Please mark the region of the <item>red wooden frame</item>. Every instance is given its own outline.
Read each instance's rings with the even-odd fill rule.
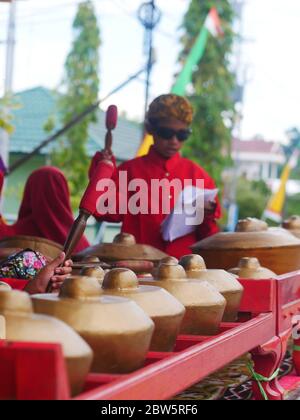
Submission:
[[[291,333],[291,320],[293,316],[300,313],[300,272],[288,274],[279,278],[260,281],[250,280],[241,281],[245,289],[239,321],[235,323],[225,323],[221,325],[220,333],[214,337],[179,336],[173,353],[149,353],[144,368],[128,375],[114,375],[90,374],[87,379],[84,392],[74,399],[79,400],[109,400],[116,399],[129,400],[146,399],[150,400],[170,398],[249,351],[252,351],[255,371],[269,378],[279,367],[286,350],[287,341]],[[0,340],[0,399],[70,399],[65,367],[59,345],[42,344],[10,343]],[[293,389],[300,385],[300,378],[295,375],[278,381],[277,379],[262,384],[268,397],[277,400],[283,399],[287,389]],[[256,383],[253,383],[254,399],[261,399],[262,395]]]
[[[61,400],[70,398],[69,387],[65,364],[62,353],[61,346],[57,344],[31,343],[13,343],[3,340],[0,343],[0,399],[21,400],[48,400],[59,399]]]

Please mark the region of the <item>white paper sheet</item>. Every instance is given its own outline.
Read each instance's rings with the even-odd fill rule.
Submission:
[[[204,211],[204,204],[215,200],[218,193],[218,189],[209,190],[205,189],[200,189],[193,186],[188,186],[181,193],[172,212],[165,218],[161,225],[161,229],[163,240],[171,242],[178,238],[182,237],[193,232],[203,221]],[[195,217],[196,210],[198,216]]]

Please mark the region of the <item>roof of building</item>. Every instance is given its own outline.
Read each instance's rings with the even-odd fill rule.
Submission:
[[[249,140],[245,140],[233,139],[233,143],[232,148],[234,153],[238,152],[247,153],[272,154],[284,155],[283,147],[280,143],[273,141],[266,141],[263,139],[257,138]]]
[[[50,135],[44,131],[44,125],[52,115],[57,125],[54,130],[61,128],[59,125],[59,117],[56,104],[55,94],[50,90],[42,86],[16,93],[17,100],[20,107],[14,111],[14,124],[16,129],[11,137],[10,144],[10,152],[28,154]],[[134,157],[141,141],[142,134],[141,127],[137,124],[129,121],[119,116],[118,125],[114,133],[114,142],[113,149],[117,159],[123,161],[128,160]],[[98,114],[98,122],[90,124],[87,148],[88,155],[91,156],[97,151],[103,149],[106,130],[105,129],[105,112],[99,109]],[[41,153],[47,154],[57,145],[57,141],[56,141],[42,149]]]

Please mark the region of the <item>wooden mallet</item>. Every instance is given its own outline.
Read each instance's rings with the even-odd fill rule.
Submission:
[[[110,179],[113,173],[114,169],[113,165],[102,165],[98,164],[93,173],[88,186],[82,198],[79,208],[79,214],[77,218],[74,222],[71,228],[64,246],[65,260],[69,259],[84,233],[89,217],[95,213],[98,194],[97,193],[97,185],[100,179]],[[105,150],[111,153],[112,145],[112,131],[116,128],[118,115],[118,111],[116,105],[111,105],[108,109],[106,115],[106,128],[107,130],[105,138]],[[50,292],[51,288],[51,283],[50,281],[46,292]]]

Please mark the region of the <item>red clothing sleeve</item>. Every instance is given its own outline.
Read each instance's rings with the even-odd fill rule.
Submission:
[[[203,223],[198,228],[197,232],[197,236],[199,236],[199,240],[204,239],[215,234],[219,232],[219,228],[215,219],[214,216],[210,216],[205,218]]]
[[[6,224],[1,214],[0,217],[0,239],[5,237],[8,236],[12,236],[15,234],[15,230],[13,227]],[[4,174],[1,170],[0,172],[0,194],[1,196],[4,180]]]
[[[91,162],[88,173],[89,179],[90,180],[96,172],[95,173],[98,164],[103,158],[103,153],[101,152],[96,152]],[[112,156],[112,162],[113,162],[115,169],[116,167],[116,160],[114,156]]]
[[[4,182],[4,174],[1,170],[0,172],[0,195],[1,195]]]
[[[0,281],[2,281],[12,287],[12,289],[18,290],[22,291],[26,286],[28,284],[28,280],[12,279],[5,278],[1,278]]]
[[[107,190],[102,192],[98,190],[96,201],[97,201],[96,210],[93,216],[100,222],[104,221],[114,223],[118,223],[122,222],[123,218],[119,213],[119,191],[118,187],[119,185],[118,178],[119,170],[116,166],[116,161],[113,156],[112,160],[114,164],[114,171],[113,171],[110,179],[114,184],[116,188],[111,194],[107,194]],[[97,152],[93,159],[89,172],[89,176],[92,177],[96,172],[96,167],[101,168],[101,161],[98,160],[101,159],[101,152]],[[99,206],[99,200],[105,196],[109,199],[111,205],[109,212],[105,213],[101,212]],[[102,166],[106,165],[104,162]]]
[[[95,214],[97,207],[97,202],[99,193],[97,191],[99,180],[111,179],[113,173],[115,169],[114,166],[107,162],[103,161],[98,163],[94,170],[92,175],[88,186],[84,194],[80,203],[79,208],[87,211],[91,214]]]
[[[215,211],[214,214],[205,217],[203,222],[197,229],[197,236],[199,239],[205,239],[205,238],[213,235],[219,232],[219,228],[217,224],[216,219],[220,219],[222,214],[221,206],[219,200],[218,196],[216,199],[217,206]],[[208,189],[215,189],[216,187],[215,183],[212,178],[210,178],[206,173],[207,177],[205,181],[205,188]]]
[[[2,216],[0,214],[0,239],[2,239],[8,237],[16,236],[17,235],[17,231],[15,225],[10,225],[6,224],[6,223]]]

